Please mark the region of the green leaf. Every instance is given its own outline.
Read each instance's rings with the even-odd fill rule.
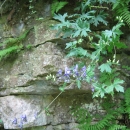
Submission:
[[[130,71],[130,66],[127,66],[123,65],[122,68],[127,70]]]
[[[77,41],[73,41],[73,42],[66,43],[66,48],[65,49],[71,48],[75,48],[77,43]]]
[[[77,87],[80,89],[81,88],[81,84],[80,80],[76,80]]]
[[[56,11],[56,13],[61,9],[67,4],[69,3],[65,1],[63,1],[53,0],[52,4],[51,5],[51,12],[53,16]]]
[[[119,84],[123,84],[124,82],[125,81],[118,78],[117,77],[114,81],[114,83],[113,83],[115,88],[117,92],[124,92],[124,88]]]
[[[53,18],[58,20],[62,22],[65,22],[65,18],[68,16],[66,12],[64,15],[58,14],[54,14],[54,17]]]
[[[79,30],[75,31],[75,33],[71,36],[75,37],[78,37],[79,36],[81,31]]]
[[[125,81],[118,78],[117,77],[114,81],[115,86],[117,84],[123,84],[124,82]]]
[[[119,23],[112,28],[113,37],[116,38],[116,36],[120,36],[122,33],[122,31],[120,29],[121,26],[125,24],[123,23]]]
[[[62,85],[64,86],[59,87],[59,90],[62,92],[64,92],[66,86],[66,82]]]
[[[78,48],[71,49],[71,51],[69,53],[68,55],[67,53],[67,57],[78,56],[82,57],[83,56],[88,56],[89,54],[88,55],[87,51],[80,47],[76,47]]]
[[[101,72],[105,72],[103,71],[110,73],[111,73],[112,70],[109,63],[105,63],[101,65],[97,68],[100,69]]]
[[[123,48],[127,48],[127,47],[124,43],[120,42],[115,42],[114,44],[118,49]]]
[[[104,34],[106,38],[108,38],[112,37],[112,31],[110,30],[106,30],[102,32],[104,33],[102,34]]]
[[[85,37],[88,36],[88,33],[86,33],[91,31],[88,29],[82,29],[81,32],[81,37]]]
[[[101,22],[106,25],[107,25],[107,21],[105,20],[104,19],[104,15],[98,14],[100,15],[95,16],[92,21],[95,26],[96,26],[100,23],[98,22]]]
[[[63,87],[59,87],[59,90],[63,92],[64,92],[64,88]]]
[[[114,86],[112,85],[108,86],[107,86],[106,90],[105,88],[106,93],[112,93],[114,89]]]
[[[83,13],[82,15],[79,15],[79,18],[80,20],[88,20],[94,18],[94,14],[96,11],[93,10],[93,11],[90,11],[86,13]],[[85,22],[86,22],[86,21]],[[86,23],[87,24],[87,23]]]
[[[101,91],[100,94],[101,98],[103,98],[105,94],[104,91]]]
[[[124,92],[124,88],[120,85],[116,85],[115,88],[117,92]]]
[[[99,97],[100,92],[98,91],[96,92],[94,92],[93,97],[93,98],[98,97]]]
[[[22,46],[13,46],[11,47],[10,47],[6,49],[0,51],[0,60],[4,57],[8,56],[9,54],[13,52],[17,52],[19,48],[20,50],[21,48],[20,47]]]
[[[61,9],[67,4],[69,3],[65,1],[60,1],[57,6],[56,11],[56,13]]]

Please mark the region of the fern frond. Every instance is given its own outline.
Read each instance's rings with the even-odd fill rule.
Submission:
[[[69,3],[66,1],[60,1],[60,2],[57,0],[53,0],[52,4],[51,5],[51,12],[53,16],[56,11],[56,13],[61,9],[67,4]]]
[[[107,114],[105,118],[104,118],[100,121],[95,124],[91,125],[90,123],[89,126],[86,122],[86,124],[82,124],[81,126],[78,127],[81,128],[83,130],[101,130],[107,126],[111,125],[110,124],[110,122],[113,118],[114,120],[114,118],[113,114]]]
[[[117,0],[114,4],[112,9],[114,10],[116,8],[118,8],[116,7],[120,4],[120,0]]]
[[[123,9],[121,14],[120,14],[125,22],[130,26],[130,10],[129,12],[128,8],[124,8],[126,9]]]
[[[0,51],[0,60],[4,57],[8,56],[10,53],[15,51],[20,48],[18,47],[20,46],[14,46],[9,48],[8,48]]]
[[[117,0],[115,4],[113,6],[113,10],[115,10],[115,11],[117,15],[117,16],[121,16],[124,21],[125,22],[126,22],[129,27],[130,25],[130,17],[129,4],[130,1],[128,0]]]
[[[122,125],[115,125],[111,126],[108,130],[126,130],[126,126]]]
[[[128,88],[125,93],[125,99],[126,105],[130,105],[130,88]]]
[[[125,112],[129,114],[129,120],[130,118],[130,88],[128,88],[125,93]]]

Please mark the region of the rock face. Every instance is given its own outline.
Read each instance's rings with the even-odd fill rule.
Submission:
[[[68,129],[76,129],[75,127],[76,125],[75,121],[72,117],[70,108],[74,105],[76,105],[87,102],[86,101],[86,99],[90,101],[92,101],[90,97],[90,94],[87,95],[89,96],[84,95],[80,96],[73,95],[66,96],[66,95],[59,97],[58,98],[50,107],[49,109],[45,111],[45,107],[47,107],[57,95],[43,95],[45,96],[39,95],[28,95],[8,96],[2,97],[1,96],[0,101],[1,106],[0,111],[4,112],[2,114],[1,112],[1,117],[4,123],[4,128],[7,129],[17,129],[21,126],[23,126],[25,128],[31,127],[40,126],[42,130],[45,126],[47,130],[56,129],[56,130],[61,129],[59,130],[67,129],[66,127],[68,127]],[[26,116],[26,121],[22,121],[22,117],[25,116]],[[14,121],[17,120],[17,122],[15,125]],[[84,101],[83,99],[84,97]],[[81,100],[82,98],[82,102]]]
[[[56,23],[52,20],[46,20],[46,19],[39,23],[35,24],[30,20],[28,27],[33,27],[33,28],[27,37],[23,42],[24,45],[31,44],[32,48],[31,50],[26,50],[24,49],[14,56],[8,58],[0,63],[0,119],[3,121],[4,129],[17,129],[21,128],[43,130],[43,129],[50,130],[77,130],[75,120],[71,114],[71,110],[72,106],[81,105],[88,103],[88,104],[92,101],[90,92],[90,85],[86,84],[83,85],[81,90],[78,89],[75,84],[68,84],[69,87],[61,94],[60,93],[59,88],[63,83],[57,81],[55,82],[46,80],[46,76],[50,74],[56,74],[59,69],[63,69],[67,66],[71,66],[81,61],[78,59],[69,59],[65,58],[65,50],[63,47],[65,46],[66,40],[62,40],[55,37],[56,32],[51,30],[49,26]],[[25,30],[26,30],[26,25],[22,23],[18,25],[8,26],[10,31],[4,31],[0,28],[0,33],[3,38],[6,38],[6,36],[17,36]],[[86,64],[90,61],[85,58]],[[48,10],[46,9],[48,12],[50,4],[48,6]],[[4,25],[1,21],[1,25],[4,26]],[[45,13],[44,9],[42,14]],[[53,100],[57,97],[55,101]],[[1,38],[1,42],[3,41]]]
[[[34,40],[32,51],[23,51],[19,53],[18,58],[13,61],[8,62],[10,63],[4,62],[2,63],[0,73],[2,74],[0,77],[1,81],[0,100],[0,106],[1,118],[4,124],[4,129],[17,129],[21,126],[25,128],[27,127],[42,126],[50,125],[46,128],[49,130],[53,129],[53,125],[59,127],[54,129],[64,129],[72,127],[72,124],[68,123],[74,123],[73,119],[71,119],[70,113],[68,113],[69,109],[73,104],[74,100],[71,101],[70,99],[73,99],[72,95],[76,98],[76,93],[83,94],[87,93],[90,87],[87,83],[80,92],[77,88],[75,84],[69,84],[69,88],[61,95],[64,95],[65,99],[58,97],[57,102],[56,100],[53,104],[49,109],[53,113],[51,116],[47,116],[45,109],[54,99],[54,97],[60,93],[59,88],[62,84],[58,82],[53,82],[45,80],[48,74],[56,74],[58,69],[63,69],[67,66],[75,65],[76,59],[68,59],[64,58],[65,55],[61,48],[58,47],[56,43],[50,42],[45,42],[54,39],[55,32],[49,31],[49,28],[46,27],[46,23],[42,23],[34,28],[34,32],[33,37],[35,37],[35,42]],[[22,117],[26,115],[27,121],[21,123]],[[17,119],[17,124],[14,124],[13,121]],[[30,36],[27,41],[31,42],[30,41]],[[49,32],[52,35],[48,35]],[[63,125],[67,123],[67,126]]]
[[[35,7],[36,7],[38,14],[31,17],[31,18],[26,14],[27,10],[26,6],[24,1],[20,0],[17,4],[18,8],[22,10],[21,12],[15,12],[13,15],[9,25],[5,26],[5,19],[10,13],[7,9],[8,5],[3,11],[4,15],[0,21],[0,38],[0,42],[3,42],[8,37],[17,37],[22,33],[28,28],[33,28],[29,33],[27,37],[23,42],[24,47],[17,55],[13,55],[9,57],[4,61],[0,61],[0,121],[3,120],[4,129],[15,129],[24,128],[27,130],[78,130],[77,125],[76,119],[72,116],[71,111],[74,106],[84,106],[89,110],[89,106],[93,106],[91,111],[97,111],[96,108],[100,110],[97,103],[91,99],[91,92],[90,90],[91,86],[86,83],[82,84],[81,89],[78,89],[75,83],[67,84],[67,87],[63,93],[58,88],[64,84],[58,81],[46,80],[46,76],[52,74],[56,75],[57,71],[60,69],[64,70],[65,66],[70,67],[84,60],[86,67],[90,60],[86,59],[73,58],[69,59],[65,58],[66,51],[64,47],[68,39],[62,39],[55,37],[56,31],[50,29],[50,26],[56,23],[56,21],[51,20],[50,9],[51,5],[47,2],[40,1]],[[41,21],[36,21],[37,16],[43,17],[45,19]],[[28,45],[32,45],[30,50],[25,49]],[[126,54],[120,61],[124,63],[125,58]],[[21,22],[20,16],[26,20]],[[21,9],[21,4],[23,6]],[[15,24],[10,24],[13,22]],[[10,6],[13,8],[13,5]]]

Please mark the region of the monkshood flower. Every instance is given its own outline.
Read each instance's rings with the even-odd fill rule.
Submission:
[[[12,124],[17,124],[17,118],[13,118],[15,119],[12,121]]]
[[[67,67],[65,67],[64,80],[65,82],[69,82],[70,80],[71,70]]]
[[[86,74],[87,69],[86,66],[83,66],[80,70],[79,67],[77,64],[72,68],[65,67],[65,69],[64,74],[60,68],[57,73],[58,80],[68,83],[71,81],[69,80],[72,80],[74,78],[79,80],[83,80],[87,78],[86,77],[87,72]]]
[[[62,74],[62,70],[60,68],[57,73],[57,76],[61,76]]]
[[[95,91],[94,87],[91,87],[91,91],[94,92]]]
[[[86,77],[87,72],[86,74],[87,69],[86,66],[83,66],[81,69],[81,76],[80,74],[81,78],[85,79]]]
[[[19,125],[19,128],[22,130],[23,128],[23,122],[22,119]]]
[[[67,67],[65,67],[65,77],[66,75],[69,76],[71,74],[71,70]]]
[[[34,114],[34,118],[37,119],[38,116],[38,112],[35,112]]]
[[[62,71],[63,70],[59,69],[56,75],[56,76],[60,82],[61,81],[64,80],[64,75],[63,77]]]
[[[26,115],[22,115],[21,117],[22,121],[27,122],[27,118]]]
[[[78,66],[77,63],[73,70],[73,77],[78,77],[79,76],[78,67]]]
[[[21,115],[20,121],[20,125],[19,123],[18,125],[21,130],[23,129],[23,123],[26,122],[27,122],[27,118],[26,115]],[[13,122],[11,123],[14,124],[16,125],[18,122],[17,123],[17,118],[14,118]]]

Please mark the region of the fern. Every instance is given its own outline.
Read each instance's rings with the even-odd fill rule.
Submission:
[[[106,114],[106,117],[100,121],[93,125],[89,124],[87,124],[87,123],[80,126],[78,127],[82,130],[101,130],[107,126],[111,125],[110,124],[110,121],[115,118],[114,117],[112,114],[108,114],[107,116]]]
[[[51,7],[51,12],[53,16],[56,11],[56,13],[61,9],[67,4],[69,3],[65,1],[63,1],[53,0]]]
[[[125,95],[124,101],[122,101],[117,104],[117,100],[112,100],[112,96],[111,98],[109,94],[105,99],[103,99],[101,104],[102,108],[102,109],[106,111],[107,115],[102,116],[97,113],[93,114],[85,109],[79,107],[77,108],[76,106],[76,110],[73,110],[74,115],[79,123],[78,128],[81,130],[130,130],[127,127],[126,120],[128,119],[124,119],[123,116],[125,114],[129,114],[129,118],[130,116],[130,88],[128,88],[125,92],[124,97]],[[94,124],[92,123],[93,121],[93,119],[99,120]],[[122,117],[120,120],[119,117]],[[98,118],[97,116],[98,114]]]
[[[130,66],[124,65],[123,64],[122,69],[126,69],[126,70],[130,71]]]
[[[0,51],[0,60],[1,60],[5,57],[9,56],[12,52],[15,52],[19,49],[23,47],[21,46],[13,46],[11,47]]]
[[[124,21],[125,22],[126,22],[129,27],[130,25],[130,17],[129,4],[130,1],[128,0],[118,0],[114,3],[113,8],[113,10],[115,10],[117,16],[121,16]]]
[[[129,120],[130,118],[130,88],[128,88],[125,93],[125,111],[129,116]]]
[[[23,45],[21,43],[26,37],[32,28],[26,31],[18,37],[16,38],[9,38],[6,40],[2,42],[4,43],[0,43],[0,47],[4,48],[1,50],[0,51],[0,60],[4,59],[2,58],[7,58],[10,54],[14,52],[15,53],[16,53],[22,49],[23,47]]]
[[[126,126],[122,125],[115,125],[111,126],[108,130],[126,130]]]

